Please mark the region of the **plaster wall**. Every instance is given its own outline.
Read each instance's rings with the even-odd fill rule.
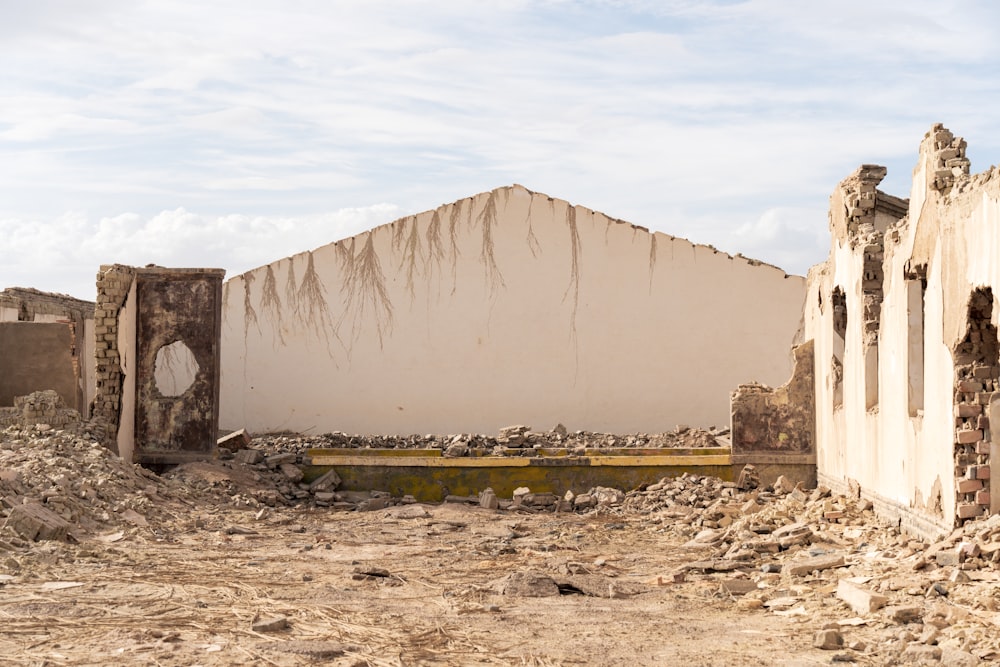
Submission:
[[[96,392],[95,368],[94,303],[59,294],[42,292],[34,289],[14,287],[0,291],[0,322],[11,321],[25,321],[43,323],[61,323],[72,322],[74,327],[72,346],[75,351],[73,362],[78,376],[77,396],[67,403],[76,406],[83,415],[87,416],[87,409]]]
[[[955,352],[967,335],[970,295],[978,288],[989,288],[1000,295],[1000,179],[996,170],[969,177],[963,141],[936,125],[922,143],[906,217],[885,227],[881,309],[878,324],[878,401],[869,409],[863,399],[866,375],[862,329],[864,264],[860,244],[843,223],[845,180],[831,198],[831,229],[835,231],[829,259],[810,272],[805,319],[806,337],[816,340],[817,462],[820,481],[844,485],[853,482],[916,533],[940,534],[963,520],[989,511],[989,475],[978,475],[987,496],[959,492],[958,483],[993,462],[989,460],[990,429],[984,428],[985,445],[961,448],[956,429],[969,428],[958,416],[956,400],[989,404],[997,381],[986,378],[980,394],[959,392]],[[844,346],[843,407],[834,407],[835,376],[831,360],[836,342],[829,298],[838,285],[847,293],[848,327]],[[996,326],[999,309],[995,301],[991,316]],[[916,295],[926,281],[922,300]],[[911,391],[921,395],[911,404]]]
[[[799,337],[805,282],[778,269],[615,220],[599,213],[514,186],[465,199],[245,273],[225,283],[223,301],[221,426],[261,432],[281,430],[366,433],[492,432],[512,423],[613,432],[664,431],[680,423],[704,426],[728,423],[730,389],[749,380],[777,386],[791,373],[790,345]]]
[[[56,392],[67,407],[77,409],[77,380],[74,373],[70,330],[66,324],[58,323],[5,321],[0,324],[0,406],[13,406],[15,397],[27,395],[37,391],[52,390]]]
[[[126,461],[132,462],[136,460],[135,418],[136,404],[137,338],[136,334],[138,314],[136,291],[136,283],[132,280],[124,302],[117,314],[116,323],[117,350],[121,373],[120,411],[116,434],[116,445],[119,456]]]

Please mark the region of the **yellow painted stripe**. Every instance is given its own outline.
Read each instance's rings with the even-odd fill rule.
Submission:
[[[731,457],[727,455],[718,455],[714,456],[621,456],[599,457],[589,457],[589,465],[594,466],[711,466],[726,466],[731,465]]]
[[[333,456],[313,456],[311,462],[313,466],[411,467],[450,468],[516,468],[532,466],[532,461],[539,461],[533,465],[540,467],[547,467],[542,461],[553,460],[553,467],[624,467],[719,466],[731,466],[731,457],[727,455],[707,456],[629,456],[591,457],[580,459],[578,463],[566,463],[564,458],[506,457],[484,458],[471,457],[457,458],[425,457],[395,457],[346,456],[337,455]]]
[[[312,466],[363,466],[386,467],[422,467],[455,468],[465,467],[474,468],[497,467],[528,467],[531,459],[520,457],[474,458],[409,457],[365,457],[359,456],[353,457],[339,456],[313,456],[311,460]]]

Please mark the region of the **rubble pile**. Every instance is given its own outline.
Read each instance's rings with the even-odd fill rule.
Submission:
[[[650,530],[688,540],[682,545],[692,556],[674,575],[670,584],[705,583],[744,610],[754,610],[802,620],[826,619],[825,627],[814,636],[813,647],[836,651],[833,662],[856,662],[877,652],[882,664],[919,664],[976,665],[1000,658],[1000,637],[983,632],[982,613],[991,618],[1000,610],[1000,601],[992,594],[1000,577],[1000,516],[970,522],[933,545],[909,536],[874,516],[872,504],[863,498],[832,495],[828,489],[805,490],[781,478],[769,489],[741,491],[736,485],[690,474],[629,493],[619,511],[644,514]]]
[[[448,456],[489,455],[521,455],[531,449],[568,450],[569,454],[583,455],[587,449],[616,448],[649,449],[674,448],[701,448],[730,446],[725,439],[730,429],[703,429],[678,426],[674,431],[654,434],[633,434],[621,435],[581,431],[570,432],[560,424],[549,431],[533,431],[530,426],[515,425],[502,428],[495,437],[481,434],[419,435],[394,436],[380,435],[352,435],[336,432],[315,436],[292,434],[259,435],[253,439],[253,446],[269,452],[292,452],[300,454],[311,448],[394,449],[441,449]]]
[[[219,464],[187,464],[163,476],[137,465],[126,462],[100,444],[97,437],[80,423],[73,428],[58,431],[47,426],[9,427],[0,431],[0,548],[37,539],[73,539],[88,533],[124,527],[157,527],[175,516],[176,511],[198,504],[238,503],[251,506],[262,504],[253,495],[274,491],[274,483],[262,476],[227,478]],[[199,466],[216,470],[215,477],[198,473]]]

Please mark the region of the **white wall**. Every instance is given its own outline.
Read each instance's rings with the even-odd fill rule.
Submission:
[[[816,340],[817,462],[820,481],[859,483],[863,492],[884,502],[887,509],[899,512],[917,533],[948,530],[956,522],[955,435],[955,365],[952,352],[965,335],[969,295],[978,287],[990,287],[1000,295],[1000,184],[995,175],[958,176],[954,189],[943,191],[933,185],[937,168],[930,134],[922,144],[906,218],[886,232],[882,310],[879,325],[879,399],[877,407],[866,410],[863,393],[865,380],[861,338],[863,261],[860,247],[852,248],[847,238],[833,238],[829,260],[810,271],[805,320],[806,337]],[[849,311],[844,366],[844,407],[834,409],[832,368],[833,336],[832,308],[819,308],[820,297],[826,304],[837,285],[846,291]],[[915,322],[906,277],[914,265],[927,265],[922,349],[910,347],[909,327]],[[912,416],[909,405],[911,365],[921,363],[910,355],[923,354],[922,410]],[[837,193],[831,199],[831,219],[843,215]],[[1000,309],[994,303],[994,324]]]
[[[569,428],[612,432],[665,431],[680,423],[704,426],[728,424],[730,391],[745,381],[779,385],[791,375],[790,347],[799,334],[805,279],[628,224],[515,186],[481,194],[237,276],[225,284],[223,301],[221,426],[260,432],[279,430],[400,434],[416,433],[492,432],[515,422],[546,430],[561,422]]]

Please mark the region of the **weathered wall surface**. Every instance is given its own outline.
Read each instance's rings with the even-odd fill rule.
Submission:
[[[664,431],[680,423],[703,426],[728,424],[730,389],[749,380],[780,385],[792,371],[789,349],[799,331],[805,280],[765,265],[624,223],[583,208],[514,186],[468,198],[254,270],[227,281],[224,290],[221,426],[261,432],[279,430],[396,434],[415,433],[494,432],[505,424],[526,423],[543,430],[561,422],[570,428],[610,432]]]
[[[85,414],[95,392],[94,323],[94,303],[77,299],[66,295],[42,292],[34,289],[13,287],[0,291],[0,322],[40,322],[49,323],[58,322],[68,324],[70,329],[70,352],[76,379],[74,397],[64,396],[65,403]],[[45,389],[40,386],[35,389]]]
[[[776,388],[758,384],[742,384],[732,395],[732,450],[734,455],[760,453],[776,456],[793,456],[808,455],[809,462],[813,462],[815,421],[814,396],[814,342],[810,340],[795,347],[793,351],[795,362],[792,375],[788,382]]]
[[[14,397],[26,396],[37,391],[54,390],[66,406],[78,409],[78,384],[72,352],[73,343],[71,327],[62,323],[55,323],[6,321],[0,323],[0,406],[15,406]]]
[[[97,276],[98,299],[97,390],[92,427],[102,429],[105,443],[126,460],[149,464],[171,464],[212,457],[218,431],[220,305],[223,269],[175,269],[160,267],[135,268],[121,265],[104,265]]]
[[[831,199],[831,225],[834,235],[830,258],[810,272],[806,314],[806,336],[816,339],[817,456],[820,479],[833,485],[855,482],[884,509],[918,532],[933,533],[950,529],[957,522],[997,510],[989,490],[992,466],[1000,461],[992,452],[988,415],[997,389],[998,367],[996,333],[998,310],[995,296],[1000,287],[1000,171],[969,176],[964,141],[936,125],[922,142],[906,218],[850,232],[851,197],[860,189],[856,176],[842,183]],[[838,288],[846,294],[846,335],[838,336],[833,296]],[[882,247],[882,256],[874,263],[865,253],[874,244]],[[871,310],[874,282],[878,283],[879,310]]]

